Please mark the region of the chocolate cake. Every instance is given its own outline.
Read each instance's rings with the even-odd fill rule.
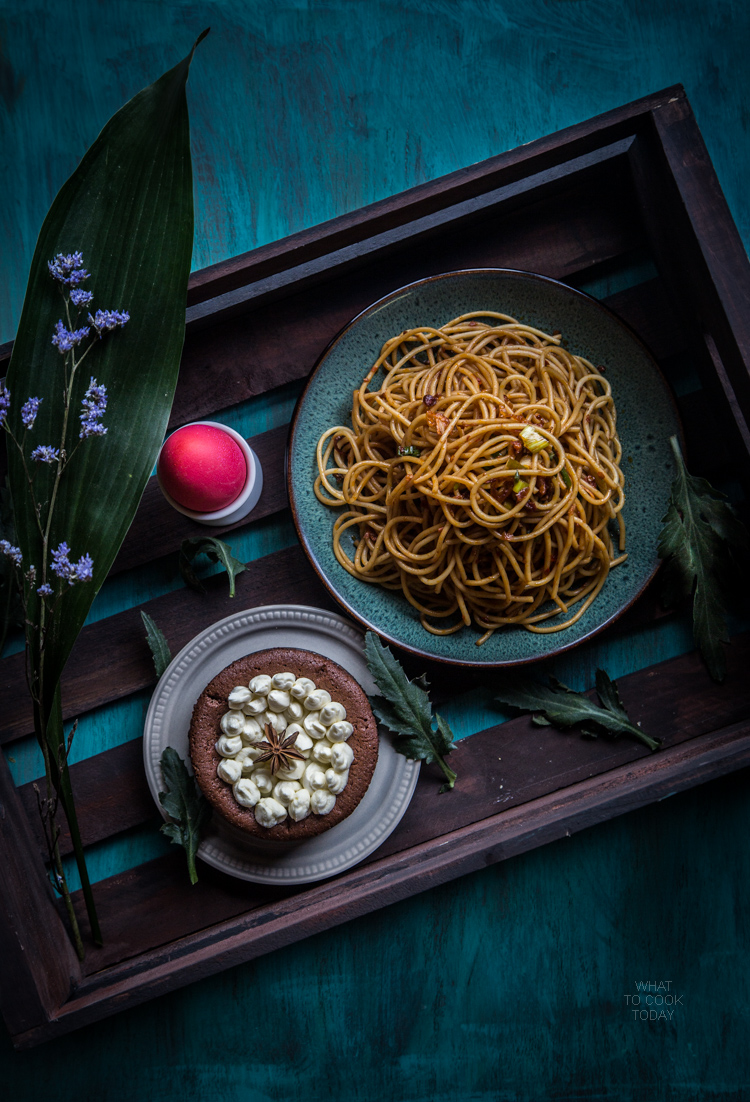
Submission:
[[[330,659],[311,652],[288,648],[278,648],[250,654],[227,667],[205,687],[194,707],[189,734],[190,755],[197,783],[213,807],[224,819],[252,836],[254,841],[299,842],[316,835],[342,821],[358,805],[369,785],[376,765],[378,750],[377,726],[365,693],[351,675]],[[279,688],[265,687],[270,677],[281,683]],[[311,690],[304,680],[315,683]]]

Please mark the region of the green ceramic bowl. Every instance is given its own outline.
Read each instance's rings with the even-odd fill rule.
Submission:
[[[604,629],[640,595],[657,570],[657,540],[675,472],[668,437],[681,431],[674,400],[656,363],[641,341],[615,316],[594,299],[559,282],[535,274],[499,269],[483,269],[449,273],[426,279],[397,290],[366,309],[342,330],[318,362],[298,403],[291,427],[288,467],[289,494],[297,532],[312,565],[335,599],[359,622],[400,647],[433,660],[468,666],[505,666],[531,662],[568,649]],[[567,349],[595,363],[605,365],[616,405],[618,429],[623,448],[628,561],[611,572],[599,596],[576,624],[558,633],[541,636],[516,627],[499,630],[479,648],[476,644],[481,632],[471,627],[449,636],[433,636],[422,628],[417,613],[401,594],[356,580],[337,563],[332,550],[332,527],[338,511],[320,504],[313,493],[316,443],[327,426],[350,423],[352,393],[375,360],[385,340],[400,331],[424,324],[438,326],[461,314],[484,309],[501,312],[547,332],[561,330]]]

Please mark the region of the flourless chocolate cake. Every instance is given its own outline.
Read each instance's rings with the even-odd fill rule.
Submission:
[[[378,754],[377,725],[365,694],[354,678],[331,659],[304,650],[279,648],[253,653],[229,665],[206,686],[194,707],[190,730],[190,755],[198,785],[219,814],[257,840],[298,842],[312,837],[342,821],[358,805],[370,784]]]

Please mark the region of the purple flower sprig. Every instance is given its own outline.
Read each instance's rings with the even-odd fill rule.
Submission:
[[[4,385],[0,389],[0,424],[4,424],[6,419],[7,414],[10,407],[10,392]]]
[[[34,397],[28,399],[24,404],[21,411],[21,418],[25,428],[29,429],[33,428],[42,398]]]
[[[58,320],[51,343],[57,347],[61,354],[66,354],[83,341],[90,334],[90,327],[85,327],[75,330],[70,330],[66,328],[62,320]]]
[[[79,288],[73,288],[70,293],[70,299],[74,306],[79,307],[89,306],[93,299],[93,293]]]
[[[79,251],[66,256],[61,253],[56,255],[52,261],[48,261],[48,267],[51,277],[63,286],[75,287],[90,277],[90,273],[83,268],[83,257]]]
[[[22,554],[20,548],[11,545],[9,541],[2,539],[0,542],[0,552],[9,558],[15,565],[20,566],[22,561]]]
[[[38,445],[31,453],[30,457],[32,461],[46,463],[51,465],[58,462],[60,458],[60,453],[58,449],[48,445]]]
[[[90,379],[90,383],[82,402],[82,411],[80,415],[81,427],[79,437],[83,439],[92,436],[103,436],[108,432],[107,428],[101,424],[101,418],[106,410],[107,402],[107,394],[106,387],[97,383],[93,375]]]
[[[88,320],[91,326],[95,328],[101,339],[103,332],[124,326],[130,319],[130,314],[126,311],[97,310],[94,316],[88,314]]]
[[[66,542],[62,542],[57,549],[51,552],[51,570],[57,576],[72,585],[79,581],[90,581],[93,576],[93,561],[88,554],[83,555],[76,564],[70,561],[70,548]]]

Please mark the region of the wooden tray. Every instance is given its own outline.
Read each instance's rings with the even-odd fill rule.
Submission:
[[[580,285],[636,261],[650,260],[659,274],[605,300],[645,340],[672,381],[690,368],[703,384],[679,400],[693,469],[711,478],[730,467],[746,484],[750,470],[750,268],[684,92],[676,87],[192,276],[187,315],[188,333],[172,421],[179,425],[305,376],[340,327],[374,299],[418,277],[464,267],[509,267],[535,271]],[[665,748],[653,755],[635,743],[590,743],[515,720],[464,739],[452,757],[461,779],[452,795],[439,797],[436,773],[424,768],[412,805],[396,832],[366,863],[322,885],[293,890],[244,884],[202,867],[199,886],[190,887],[179,851],[96,884],[95,891],[106,944],[78,964],[46,876],[33,791],[15,787],[0,754],[0,943],[2,1012],[17,1047],[27,1047],[430,887],[750,763],[749,637],[739,637],[730,651],[726,685],[714,686],[694,653],[622,678],[621,692],[632,717],[665,738]],[[249,565],[230,606],[224,581],[212,585],[210,601],[184,590],[146,604],[176,650],[207,624],[241,607],[284,601],[333,607],[299,548],[295,546]],[[78,715],[154,684],[138,610],[128,610],[83,630],[63,680],[66,716]],[[155,819],[136,740],[71,767],[84,839],[87,845]],[[168,508],[151,484],[113,570],[153,561],[202,529]],[[23,692],[22,656],[0,662],[0,738],[6,743],[32,732],[31,711]],[[266,485],[252,520],[285,510],[283,428],[250,440],[264,467]],[[615,636],[662,615],[650,591],[609,632]],[[478,675],[456,674],[455,690],[464,691]]]

